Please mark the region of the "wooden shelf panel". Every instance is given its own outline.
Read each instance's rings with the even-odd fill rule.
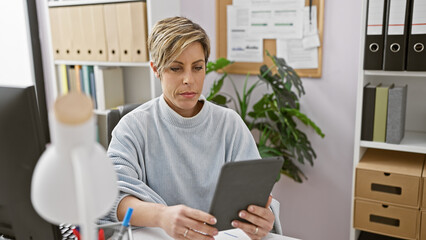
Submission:
[[[404,138],[401,142],[400,144],[392,144],[379,142],[367,141],[361,141],[360,144],[361,147],[373,148],[389,150],[409,152],[426,154],[426,133],[422,132],[418,132],[406,131],[405,134]]]

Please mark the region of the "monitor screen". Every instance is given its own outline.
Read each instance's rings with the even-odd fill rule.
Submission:
[[[43,126],[37,105],[37,101],[34,86],[24,87],[8,87],[0,86],[0,236],[4,236],[8,238],[15,239],[33,240],[40,239],[46,240],[61,239],[61,235],[58,227],[51,224],[42,219],[35,211],[32,205],[30,197],[32,173],[39,158],[45,149],[46,139],[44,135]]]

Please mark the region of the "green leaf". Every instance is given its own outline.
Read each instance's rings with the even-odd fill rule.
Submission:
[[[214,96],[214,97],[210,99],[210,101],[222,106],[226,105],[227,101],[227,98],[225,96],[221,95],[218,95]]]
[[[214,98],[216,94],[220,91],[223,85],[224,81],[224,80],[227,76],[226,72],[219,80],[215,80],[213,83],[212,88],[211,86],[210,92],[207,98],[205,98],[209,101],[213,98]]]
[[[229,59],[224,58],[220,58],[213,62],[208,62],[206,68],[206,74],[207,74],[213,71],[217,71],[220,70],[233,63],[234,62],[227,60]]]

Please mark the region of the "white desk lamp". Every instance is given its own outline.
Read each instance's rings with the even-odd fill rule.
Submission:
[[[33,173],[31,191],[31,199],[35,209],[41,217],[50,222],[56,224],[67,223],[80,225],[83,240],[98,239],[94,221],[108,212],[116,199],[118,193],[117,186],[117,177],[112,164],[108,159],[104,149],[95,139],[95,123],[91,99],[82,93],[71,93],[60,97],[54,103],[54,116],[50,117],[51,136],[52,144],[48,147],[39,160]]]

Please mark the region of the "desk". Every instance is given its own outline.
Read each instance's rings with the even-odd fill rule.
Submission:
[[[165,239],[168,240],[172,240],[172,238],[166,234],[164,230],[160,228],[140,228],[132,230],[133,234],[133,240],[149,239],[152,240],[161,240]],[[243,230],[237,229],[231,229],[233,230],[221,231],[215,238],[215,240],[236,240],[240,239],[245,240],[249,240],[248,236],[244,234]],[[298,240],[295,238],[293,238],[279,235],[270,233],[262,240]]]

